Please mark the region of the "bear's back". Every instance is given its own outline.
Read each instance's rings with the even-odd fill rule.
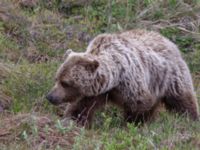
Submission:
[[[128,40],[135,46],[136,40],[141,46],[145,47],[143,49],[143,51],[147,51],[151,50],[155,52],[159,55],[170,58],[174,59],[172,58],[176,57],[180,57],[180,53],[176,45],[172,42],[163,36],[156,32],[144,30],[129,30],[131,31],[123,32],[119,35]]]
[[[101,34],[96,37],[92,40],[87,48],[87,53],[91,53],[93,55],[97,55],[115,43],[120,43],[125,45],[128,44],[130,48],[131,47],[144,53],[151,51],[153,51],[157,55],[165,58],[169,60],[173,60],[177,58],[181,57],[180,53],[176,45],[172,42],[163,36],[156,32],[144,30],[131,30],[125,32],[114,34]]]

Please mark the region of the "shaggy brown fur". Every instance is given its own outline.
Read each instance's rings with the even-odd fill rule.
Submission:
[[[54,104],[59,104],[63,102],[72,102],[71,107],[68,112],[68,116],[74,118],[83,125],[90,124],[93,115],[96,109],[99,108],[105,104],[106,100],[117,105],[124,110],[124,116],[126,121],[135,122],[143,122],[149,120],[153,115],[159,104],[159,103],[163,102],[168,110],[177,112],[180,114],[187,114],[194,120],[198,119],[198,114],[199,116],[197,101],[194,91],[191,76],[189,70],[178,49],[172,42],[157,33],[141,30],[135,30],[126,32],[118,34],[103,34],[96,37],[89,45],[85,53],[76,53],[70,50],[66,54],[66,58],[64,62],[57,71],[56,78],[56,84],[50,93],[48,94],[47,99]]]

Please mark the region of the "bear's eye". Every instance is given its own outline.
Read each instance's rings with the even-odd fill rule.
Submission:
[[[69,84],[63,81],[61,81],[61,84],[64,88],[69,87]]]

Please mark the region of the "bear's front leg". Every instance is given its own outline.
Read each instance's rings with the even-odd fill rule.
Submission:
[[[86,97],[82,99],[75,103],[70,104],[70,106],[67,111],[66,113],[66,117],[70,117],[71,119],[75,120],[78,125],[83,126],[89,128],[91,127],[91,122],[94,114],[96,110],[100,108],[105,105],[106,101],[106,95],[99,95],[101,96],[93,97]]]

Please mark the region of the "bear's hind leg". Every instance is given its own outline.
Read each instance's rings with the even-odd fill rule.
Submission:
[[[135,123],[136,125],[145,123],[146,122],[153,120],[156,114],[156,112],[158,112],[160,105],[159,101],[158,103],[155,104],[150,110],[142,111],[143,112],[139,111],[132,111],[126,106],[124,109],[124,118],[126,122]]]
[[[178,95],[173,96],[175,95],[166,96],[163,100],[163,101],[165,105],[166,109],[172,112],[176,112],[180,114],[181,115],[189,115],[190,118],[194,120],[198,120],[199,118],[199,114],[197,100],[193,94],[191,93],[181,93],[183,94],[176,96]]]
[[[124,113],[124,118],[126,122],[132,123],[132,122],[136,124],[136,125],[140,124],[144,124],[143,123],[148,121],[149,120],[150,120],[152,114],[151,111],[141,112],[143,113],[139,112],[141,113],[136,112],[126,111]]]

